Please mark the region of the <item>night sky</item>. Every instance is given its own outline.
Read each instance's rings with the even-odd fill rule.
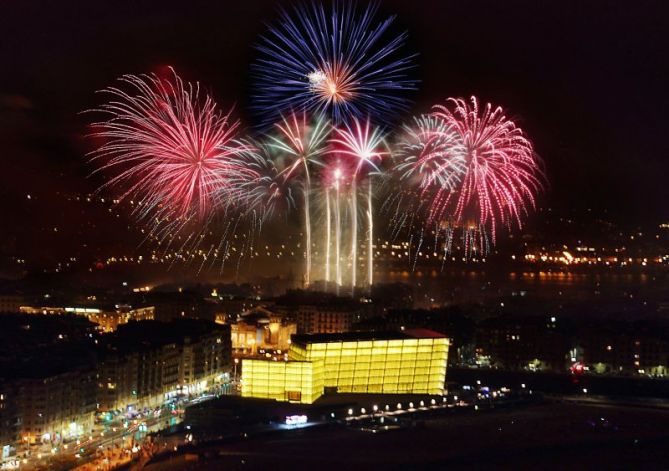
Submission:
[[[421,112],[451,96],[478,95],[481,99],[505,106],[534,142],[546,165],[550,188],[540,205],[560,210],[592,208],[623,224],[653,225],[668,218],[669,176],[668,109],[669,8],[665,2],[559,1],[416,1],[387,0],[380,2],[381,14],[397,14],[395,30],[410,32],[409,51],[420,53],[415,76],[422,81],[412,112]],[[84,138],[88,118],[78,113],[100,103],[95,93],[125,73],[159,72],[170,64],[187,80],[200,81],[225,108],[235,104],[238,115],[248,127],[254,123],[248,111],[249,65],[254,56],[253,44],[266,23],[275,18],[279,2],[248,0],[240,2],[188,1],[23,1],[4,4],[0,18],[0,153],[4,164],[1,179],[3,226],[0,243],[6,255],[18,244],[58,245],[71,239],[68,230],[83,230],[80,210],[62,206],[57,195],[91,192],[99,185],[84,157],[92,144]],[[137,244],[129,235],[105,226],[95,236],[115,244]],[[62,240],[33,229],[58,226]]]

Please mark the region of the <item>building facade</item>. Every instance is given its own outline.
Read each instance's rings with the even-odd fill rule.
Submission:
[[[297,324],[281,316],[261,308],[257,308],[243,315],[235,322],[231,324],[232,347],[235,353],[244,354],[255,354],[258,349],[288,350],[291,340],[291,335],[297,334]]]
[[[111,339],[98,364],[98,380],[99,412],[129,409],[137,410],[162,404],[171,397],[197,394],[209,388],[231,370],[231,345],[230,326],[196,319],[184,319],[165,324],[154,320],[129,324],[120,328],[115,337]]]
[[[354,323],[360,320],[361,316],[359,311],[347,307],[307,305],[303,305],[297,307],[293,314],[297,323],[297,330],[300,334],[323,333],[341,333],[349,331]]]
[[[380,333],[370,332],[339,334],[297,335],[293,337],[286,362],[266,360],[242,360],[242,395],[248,397],[263,397],[296,402],[312,402],[324,392],[325,388],[338,392],[400,394],[443,394],[445,382],[449,343],[449,339],[441,334],[423,329],[410,331]],[[289,364],[313,364],[311,374],[314,379],[306,384],[311,388],[299,395],[297,382],[287,383],[285,375]],[[323,390],[313,392],[318,384],[321,369],[323,373]]]
[[[110,333],[116,331],[118,327],[131,321],[153,320],[155,316],[155,308],[152,306],[133,308],[126,306],[120,306],[113,309],[104,309],[89,307],[71,307],[45,306],[37,307],[24,305],[17,311],[23,314],[36,315],[75,315],[85,317],[91,322],[97,325],[97,330],[103,333]]]
[[[92,430],[96,406],[94,371],[70,371],[41,378],[27,378],[19,381],[17,392],[17,426],[20,438],[23,443],[50,442],[58,442],[63,439],[80,436]]]
[[[242,396],[310,404],[323,394],[324,382],[323,361],[272,361],[249,359],[242,359],[243,378],[242,383]]]

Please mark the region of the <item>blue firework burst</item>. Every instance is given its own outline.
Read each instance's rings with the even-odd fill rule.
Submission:
[[[406,91],[416,89],[417,81],[409,78],[409,71],[413,68],[415,55],[401,54],[407,35],[391,36],[388,30],[395,17],[378,22],[375,18],[378,6],[374,5],[358,8],[355,3],[340,3],[336,0],[327,8],[317,3],[303,4],[289,12],[283,9],[278,23],[270,27],[257,46],[260,56],[251,67],[254,81],[253,108],[259,117],[262,128],[280,119],[281,115],[289,111],[305,111],[324,114],[336,124],[354,117],[368,117],[380,124],[387,124],[408,107]]]

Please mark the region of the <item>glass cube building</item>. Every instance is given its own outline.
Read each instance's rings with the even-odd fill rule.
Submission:
[[[320,397],[325,387],[340,392],[398,394],[443,394],[444,390],[449,341],[444,335],[425,329],[417,329],[398,332],[359,332],[339,334],[293,335],[287,363],[264,360],[242,360],[242,396],[261,397],[294,402],[309,403]]]
[[[262,398],[310,404],[323,394],[323,363],[319,361],[312,362],[306,361],[279,361],[248,359],[242,359],[242,396]]]

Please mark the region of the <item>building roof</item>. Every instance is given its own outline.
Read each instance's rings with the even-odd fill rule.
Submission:
[[[183,344],[188,336],[192,342],[209,334],[226,335],[227,330],[229,333],[230,326],[217,324],[209,320],[180,318],[167,322],[162,322],[154,320],[133,321],[119,326],[116,332],[104,337],[105,343],[115,351],[136,352],[170,344]]]
[[[352,332],[325,334],[326,333],[292,335],[291,338],[292,343],[302,344],[319,343],[342,342],[381,340],[398,340],[418,338],[446,338],[446,335],[427,329],[408,329],[403,331],[372,331]]]

